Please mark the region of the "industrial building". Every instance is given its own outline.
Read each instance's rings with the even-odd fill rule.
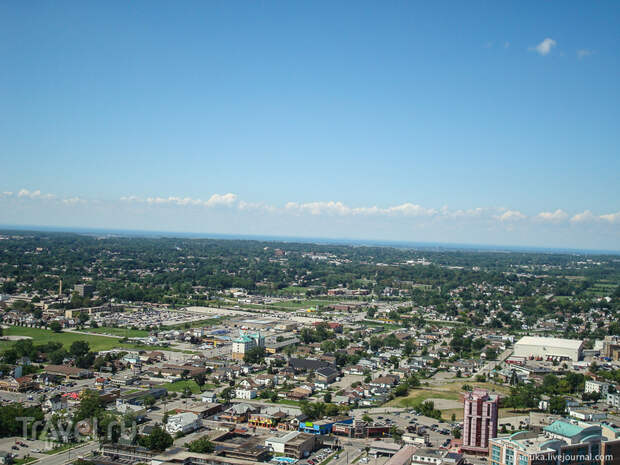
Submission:
[[[583,345],[583,341],[578,340],[544,337],[524,336],[514,345],[514,356],[532,358],[530,357],[540,358],[544,360],[561,360],[579,361],[582,357]]]

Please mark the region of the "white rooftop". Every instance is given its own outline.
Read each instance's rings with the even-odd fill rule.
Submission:
[[[515,345],[540,345],[570,349],[580,349],[584,341],[580,340],[546,337],[527,336],[523,336]]]

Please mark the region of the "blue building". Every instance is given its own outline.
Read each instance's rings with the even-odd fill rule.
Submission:
[[[333,425],[337,423],[346,424],[353,424],[353,417],[338,417],[333,419],[320,420],[315,422],[300,422],[299,427],[300,431],[312,434],[318,434],[323,435],[331,433]]]

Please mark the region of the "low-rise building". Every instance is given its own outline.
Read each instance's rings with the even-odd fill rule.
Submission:
[[[505,437],[491,439],[489,450],[489,465],[536,465],[540,464],[557,465],[568,463],[582,465],[591,465],[595,463],[592,459],[598,456],[601,451],[601,445],[602,435],[596,433],[592,434],[584,428],[564,422],[568,425],[556,425],[550,430],[554,433],[539,435],[533,432],[518,432]]]
[[[586,380],[585,383],[584,393],[597,393],[601,395],[601,398],[605,398],[609,390],[609,383],[592,380]]]
[[[167,432],[171,434],[181,433],[186,434],[190,432],[194,431],[198,429],[202,426],[202,423],[199,416],[193,413],[188,412],[175,415],[169,417],[165,427]]]
[[[606,403],[610,406],[614,407],[615,408],[620,408],[620,393],[607,393],[606,398]]]
[[[285,456],[300,459],[306,457],[312,452],[317,449],[320,444],[318,436],[298,431],[292,431],[281,436],[276,436],[268,438],[265,442],[265,446],[274,452],[285,455]]]

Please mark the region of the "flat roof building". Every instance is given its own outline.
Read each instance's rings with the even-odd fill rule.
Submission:
[[[565,360],[578,361],[582,358],[583,346],[583,341],[579,340],[556,338],[546,337],[524,336],[514,346],[513,356],[531,358],[531,357],[540,358],[547,360]]]

